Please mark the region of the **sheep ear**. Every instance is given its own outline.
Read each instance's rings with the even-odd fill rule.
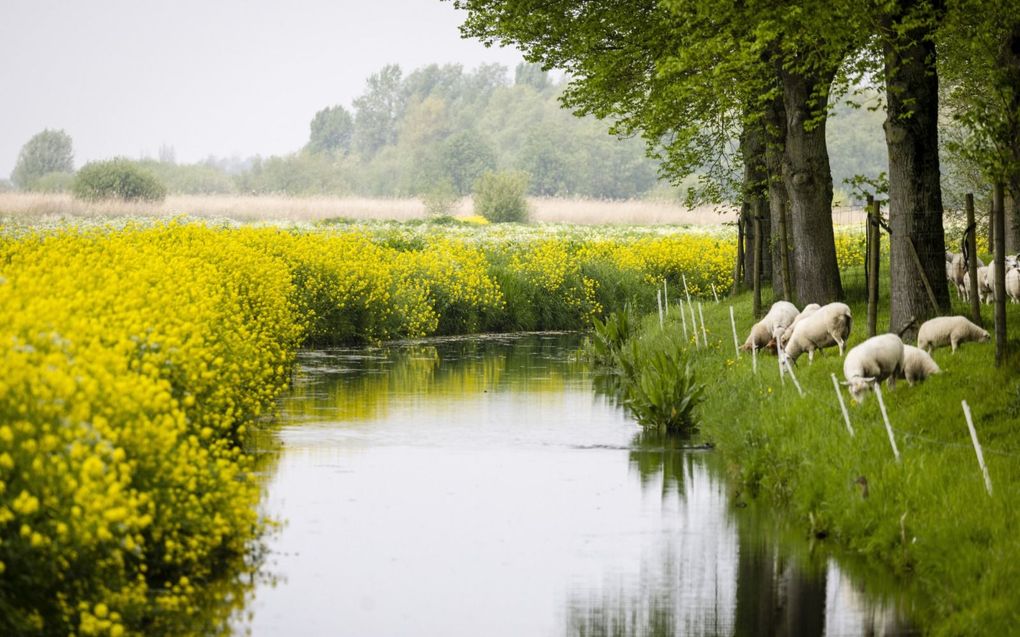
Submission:
[[[870,383],[875,381],[877,379],[874,377],[864,377],[860,379],[862,380],[862,381]]]
[[[850,382],[846,381],[840,381],[839,384],[845,386],[850,386]]]

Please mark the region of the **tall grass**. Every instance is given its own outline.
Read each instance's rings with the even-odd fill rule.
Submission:
[[[162,218],[180,215],[218,219],[223,218],[245,222],[316,222],[330,219],[387,220],[404,221],[429,217],[424,202],[418,198],[312,197],[221,195],[169,195],[161,205],[113,201],[89,203],[76,200],[65,194],[8,192],[0,194],[0,216],[68,218],[115,216],[152,217]],[[616,201],[528,197],[528,204],[531,220],[539,223],[610,224],[672,224],[715,225],[734,221],[733,209],[704,206],[692,210],[671,202],[638,200]],[[462,218],[473,214],[473,204],[469,196],[456,202],[448,213]]]

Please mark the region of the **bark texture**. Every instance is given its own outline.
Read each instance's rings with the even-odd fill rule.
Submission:
[[[832,193],[832,179],[826,143],[824,110],[835,71],[807,73],[780,67],[779,72],[786,118],[786,133],[782,164],[783,181],[790,199],[789,223],[792,242],[795,246],[792,263],[794,287],[798,306],[813,303],[823,304],[844,299],[837,263],[831,211]]]
[[[1014,21],[1007,33],[998,55],[1000,67],[1005,76],[1005,84],[1008,88],[1005,93],[1007,101],[1006,110],[1006,133],[1003,137],[1007,146],[1005,154],[1008,158],[1010,165],[1006,181],[1009,193],[1005,210],[1006,236],[1006,252],[1013,253],[1020,251],[1020,21]]]
[[[792,251],[795,244],[790,241],[789,222],[789,199],[782,177],[783,151],[786,133],[786,118],[782,95],[777,95],[765,112],[765,128],[766,132],[765,163],[768,175],[768,196],[771,221],[772,251],[772,279],[773,289],[777,298],[781,297],[794,298],[793,290],[787,295],[783,284],[781,268],[782,259],[780,226],[781,206],[786,205],[787,225],[787,244]],[[795,280],[793,272],[795,260],[791,252],[789,257],[791,281]]]
[[[934,70],[936,55],[930,23],[913,20],[921,26],[903,30],[900,23],[911,19],[926,0],[908,0],[898,5],[899,13],[887,17],[883,26],[883,40],[887,89],[887,118],[884,125],[889,159],[890,268],[890,331],[898,333],[911,318],[917,321],[904,334],[905,339],[913,338],[919,325],[928,318],[949,312],[950,300],[945,271],[945,250],[937,126],[938,112],[938,79]],[[934,293],[936,304],[933,308],[911,249],[916,251],[923,272]]]

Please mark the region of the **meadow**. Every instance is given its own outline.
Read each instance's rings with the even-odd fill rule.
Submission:
[[[1011,356],[1001,369],[994,366],[994,342],[965,344],[954,354],[946,347],[933,353],[943,372],[913,387],[901,380],[895,389],[884,388],[883,395],[900,458],[896,461],[876,397],[870,394],[862,404],[853,403],[842,389],[854,435],[846,427],[831,376],[842,380],[842,361],[835,349],[809,363],[803,356],[794,370],[804,393],[802,397],[790,379],[781,380],[776,356],[736,353],[729,312],[732,306],[741,344],[753,322],[749,292],[717,303],[704,302],[708,347],[688,337],[681,360],[692,367],[703,399],[694,410],[695,440],[714,444],[727,467],[739,501],[762,500],[785,511],[793,527],[818,541],[895,572],[916,603],[914,614],[924,634],[949,635],[1014,634],[1020,618],[1013,586],[1020,576],[1020,543],[1015,532],[1020,520],[1015,504],[1020,496],[1020,382],[1016,373],[1020,370],[1020,307],[1008,305]],[[642,367],[656,351],[668,350],[684,330],[675,307],[660,326],[657,312],[640,318],[631,338],[641,342],[635,364]],[[867,314],[861,267],[852,265],[842,272],[855,321],[850,346],[865,339]],[[970,437],[961,402],[969,404],[994,490],[988,494]],[[880,333],[888,324],[888,295],[884,288],[878,322]],[[954,297],[954,312],[969,316],[969,307]],[[992,324],[992,306],[984,305],[983,320],[986,328]]]

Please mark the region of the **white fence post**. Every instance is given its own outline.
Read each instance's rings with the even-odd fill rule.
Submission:
[[[733,305],[729,306],[729,311],[731,320],[731,324],[736,357],[738,360],[740,356],[739,351],[739,344],[735,322]]]
[[[698,310],[700,318],[703,338],[703,341],[706,348],[708,347],[707,333],[704,320],[702,306],[702,304],[699,300]]]
[[[696,345],[700,350],[700,341],[697,334],[698,330],[698,324],[693,305],[689,301],[689,308],[692,321],[692,327],[694,335]]]
[[[837,380],[836,375],[833,373],[830,374],[836,393],[846,426],[852,438],[856,435],[851,425],[847,409],[840,390],[839,384]]]
[[[796,377],[793,369],[793,365],[790,364],[788,359],[782,349],[777,347],[777,354],[781,361],[781,366],[785,366],[786,370],[790,375],[793,382],[800,396],[803,397],[804,393]]]
[[[657,290],[657,297],[658,315],[660,327],[660,330],[663,329],[664,323],[663,315],[662,294],[662,290]]]
[[[900,455],[895,440],[893,431],[891,427],[882,395],[879,381],[874,381],[873,388],[878,401],[891,446],[896,460],[898,463],[900,460]]]
[[[965,400],[962,400],[962,406],[978,461],[980,468],[982,472],[987,492],[991,496],[993,492],[992,485],[989,473],[983,457],[983,452],[976,433],[972,420],[971,412],[969,406]]]

